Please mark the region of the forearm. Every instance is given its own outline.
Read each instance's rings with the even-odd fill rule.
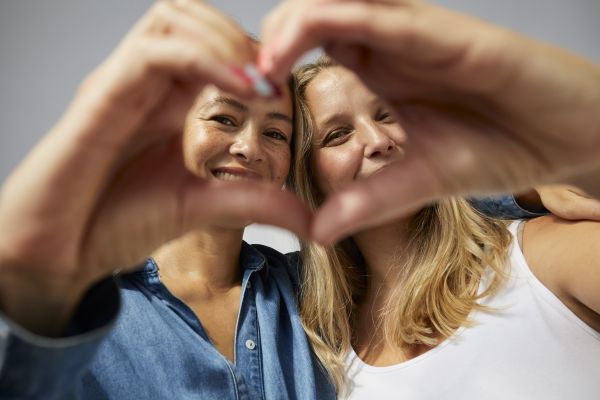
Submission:
[[[36,334],[50,337],[59,336],[63,333],[69,320],[73,315],[85,292],[91,285],[68,280],[58,274],[54,277],[39,273],[27,272],[20,272],[21,268],[0,264],[0,312],[23,328]]]
[[[10,399],[36,398],[53,399],[71,398],[75,384],[91,363],[102,341],[110,331],[117,318],[119,307],[119,292],[112,278],[107,278],[90,289],[76,308],[65,329],[65,334],[61,337],[48,337],[33,333],[0,312],[0,347],[2,351],[0,358],[0,397]]]

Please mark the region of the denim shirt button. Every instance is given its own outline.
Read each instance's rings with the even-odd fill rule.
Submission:
[[[247,288],[251,288],[251,286],[252,286],[250,281],[248,281],[247,284],[246,288],[247,286]]]
[[[246,340],[245,344],[247,348],[247,349],[251,350],[255,349],[256,345],[254,341],[249,339],[247,340]]]

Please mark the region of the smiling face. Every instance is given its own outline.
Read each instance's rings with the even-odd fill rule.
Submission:
[[[386,107],[353,73],[339,66],[332,66],[321,71],[307,86],[305,96],[314,124],[312,160],[314,166],[316,186],[324,196],[339,191],[354,181],[365,178],[396,161],[400,160],[404,153],[402,147],[406,140],[406,135],[399,124],[395,121]]]
[[[241,99],[209,85],[201,93],[187,119],[184,138],[184,155],[187,168],[196,175],[208,180],[230,181],[235,180],[261,180],[282,186],[288,174],[290,163],[290,148],[292,137],[292,103],[288,90],[280,99],[267,99],[263,98]]]

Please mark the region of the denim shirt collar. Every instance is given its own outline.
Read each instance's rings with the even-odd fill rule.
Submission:
[[[238,265],[245,277],[251,272],[264,270],[268,264],[264,255],[251,245],[244,241],[243,240],[241,247],[239,261]],[[155,260],[150,256],[142,266],[129,274],[134,275],[150,284],[156,284],[160,283],[159,272],[159,267]]]

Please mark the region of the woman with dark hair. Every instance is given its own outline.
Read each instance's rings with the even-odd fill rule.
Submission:
[[[247,65],[255,60],[256,46],[238,25],[207,4],[191,1],[158,1],[138,23],[108,59],[86,79],[64,116],[3,185],[0,200],[0,398],[87,399],[244,399],[334,399],[336,393],[312,352],[299,318],[296,303],[296,267],[285,256],[265,246],[252,246],[242,241],[244,227],[251,221],[276,224],[306,235],[310,216],[294,196],[281,191],[289,170],[293,145],[293,108],[291,91],[286,87],[278,97],[257,97]]]

